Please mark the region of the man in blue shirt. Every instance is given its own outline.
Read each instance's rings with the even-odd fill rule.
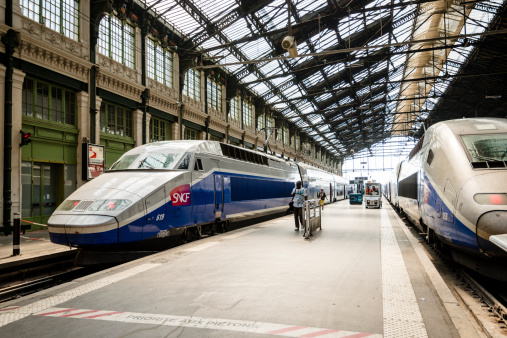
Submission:
[[[295,230],[295,231],[299,231],[299,223],[303,228],[303,207],[304,201],[308,199],[308,194],[305,188],[302,188],[302,186],[301,181],[297,181],[296,186],[297,187],[293,189],[292,194],[293,199],[294,203],[293,207],[294,207]]]

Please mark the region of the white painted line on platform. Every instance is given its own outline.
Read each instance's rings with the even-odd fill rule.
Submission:
[[[97,280],[46,298],[24,306],[16,307],[7,307],[3,309],[0,309],[0,327],[34,314],[42,312],[54,306],[75,298],[82,295],[109,285],[149,270],[160,265],[160,264],[147,263]]]
[[[83,319],[91,319],[107,321],[121,322],[133,324],[148,324],[160,326],[160,325],[176,327],[186,327],[202,329],[221,330],[261,334],[267,334],[280,336],[293,337],[359,338],[363,337],[382,338],[381,334],[366,333],[320,328],[260,322],[213,318],[209,318],[140,313],[99,310],[79,309],[60,308],[52,307],[34,314],[38,316]]]
[[[476,330],[473,326],[468,317],[461,307],[459,303],[425,252],[422,246],[399,217],[395,213],[395,218],[407,237],[419,259],[444,306],[455,327],[458,331],[461,337],[479,337]],[[394,214],[394,210],[391,207],[391,210]]]
[[[221,242],[211,241],[209,242],[208,242],[190,247],[183,250],[184,251],[191,252],[195,252],[200,251],[204,249],[208,248],[220,243]]]
[[[234,239],[240,237],[258,230],[259,229],[251,229],[243,231],[242,231],[229,235],[223,237],[221,238],[228,239]]]
[[[382,274],[383,313],[384,337],[388,338],[395,337],[427,337],[427,333],[407,269],[406,268],[400,248],[396,240],[395,233],[388,216],[387,211],[383,208],[381,211],[381,252]]]

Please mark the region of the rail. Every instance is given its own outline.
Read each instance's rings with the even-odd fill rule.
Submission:
[[[303,236],[307,239],[314,235],[313,233],[318,227],[321,231],[321,208],[319,199],[310,200],[304,201],[304,227]]]

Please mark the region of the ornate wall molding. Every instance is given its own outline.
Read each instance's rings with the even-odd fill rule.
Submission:
[[[241,139],[242,137],[243,131],[239,128],[235,126],[231,125],[229,131],[229,135],[238,139]]]
[[[210,121],[209,128],[225,134],[226,134],[226,129],[228,125],[229,124],[224,121],[226,120],[217,119],[213,117],[211,117]]]
[[[149,78],[147,78],[147,88],[149,88],[152,95],[157,94],[168,99],[172,99],[175,103],[178,99],[178,94],[176,89],[172,88],[169,87],[159,82]]]
[[[150,89],[149,106],[153,107],[172,115],[178,116],[178,108],[175,100],[171,99],[166,99],[168,98],[159,94],[161,93],[153,93]]]
[[[141,72],[126,66],[112,59],[101,54],[97,53],[97,63],[99,64],[101,71],[108,71],[113,74],[116,78],[120,79],[122,78],[126,80],[126,81],[130,81],[135,83],[139,85],[142,83],[141,78]]]
[[[20,33],[25,34],[32,39],[52,47],[59,49],[59,52],[63,51],[83,60],[88,61],[89,59],[89,47],[87,43],[83,43],[69,38],[56,31],[49,29],[45,25],[32,20],[26,17],[21,16],[22,29],[20,29]]]
[[[229,118],[229,123],[230,121],[231,126],[235,126],[237,128],[241,129],[241,121],[239,120],[237,120],[233,118]]]
[[[34,40],[23,34],[21,34],[21,39],[19,48],[20,58],[38,65],[66,75],[87,83],[91,63],[69,53],[66,53],[64,49],[58,49],[43,42]]]
[[[137,102],[141,102],[141,95],[144,90],[144,87],[135,83],[129,81],[115,73],[105,70],[101,67],[97,67],[96,77],[97,79],[97,85],[99,88],[106,89],[117,94],[127,97]]]
[[[212,118],[216,118],[217,119],[225,122],[226,120],[226,114],[223,112],[217,110],[210,107],[208,107],[208,113]]]
[[[192,109],[188,109],[188,108],[184,106],[183,109],[183,119],[190,121],[203,126],[205,125],[205,121],[207,117],[207,115],[203,113],[196,111]]]
[[[204,113],[204,105],[203,103],[192,99],[185,95],[183,95],[182,102],[183,100],[183,104],[190,108],[200,112]]]
[[[247,133],[245,135],[245,139],[243,139],[247,142],[255,145],[256,139],[257,139],[255,135]]]

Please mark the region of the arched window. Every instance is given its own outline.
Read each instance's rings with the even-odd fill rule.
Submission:
[[[230,102],[230,118],[234,119],[234,120],[238,121],[242,120],[240,118],[241,109],[240,111],[240,98],[239,96],[235,96]]]
[[[185,80],[184,85],[183,94],[190,98],[200,102],[201,100],[201,74],[199,70],[189,69],[185,75]]]
[[[23,15],[33,20],[43,24],[47,27],[56,31],[74,40],[79,41],[79,0],[53,0],[49,1],[45,0],[20,0],[20,4]]]
[[[207,103],[209,107],[216,110],[221,111],[222,105],[222,85],[211,78],[207,78]]]
[[[146,42],[147,44],[147,76],[169,87],[173,88],[173,54],[168,50],[163,48],[151,39],[147,38]]]
[[[288,135],[289,133],[287,127],[283,127],[282,132],[282,141],[284,145],[288,145]]]
[[[128,67],[135,69],[135,28],[130,25],[125,21],[122,21],[113,16],[106,16],[101,20],[99,28],[98,49],[99,53],[107,56],[118,62],[123,64]]]
[[[252,127],[253,125],[253,105],[250,103],[245,99],[244,101],[243,99],[243,111],[244,125],[247,126]]]
[[[263,114],[257,117],[257,131],[261,131],[264,127],[264,114]]]

